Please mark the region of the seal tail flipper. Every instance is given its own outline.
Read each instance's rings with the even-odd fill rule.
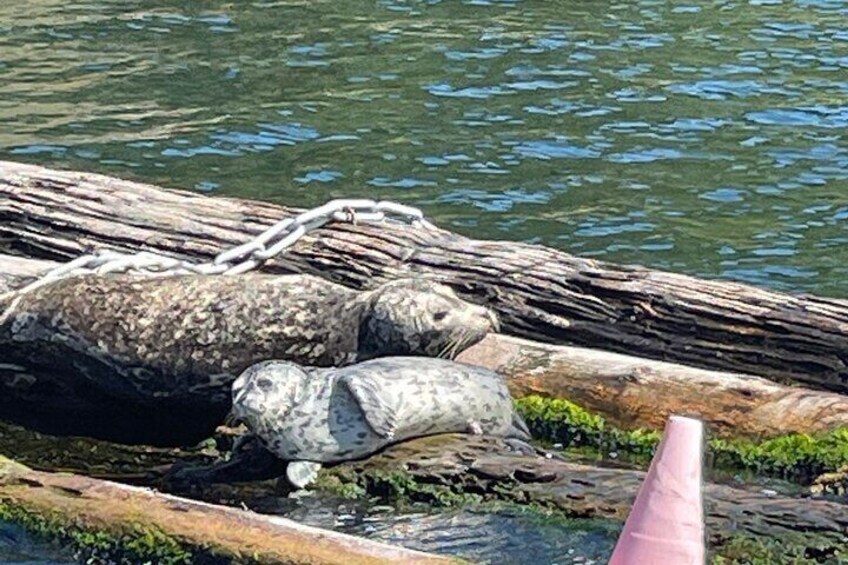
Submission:
[[[286,477],[289,483],[294,487],[298,489],[302,489],[311,483],[314,482],[321,467],[320,463],[308,461],[290,461],[286,467]]]
[[[519,439],[521,440],[528,441],[532,440],[532,436],[526,424],[521,416],[517,412],[513,412],[512,419],[512,424],[511,428],[507,433],[506,437]]]
[[[396,411],[385,399],[381,393],[379,384],[372,378],[367,375],[348,375],[339,379],[339,383],[349,391],[356,401],[367,423],[377,435],[389,439],[393,438],[398,426],[398,416]]]

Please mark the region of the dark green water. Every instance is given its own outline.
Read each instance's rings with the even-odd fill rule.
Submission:
[[[0,565],[71,565],[76,562],[72,559],[71,552],[51,544],[35,540],[19,527],[0,520]]]
[[[0,2],[0,157],[131,177],[162,184],[309,206],[334,197],[361,195],[398,200],[423,207],[438,224],[475,236],[543,242],[581,255],[838,296],[848,295],[844,280],[848,266],[848,152],[842,132],[848,123],[848,4],[833,0],[672,1],[329,1],[201,2],[104,0]]]

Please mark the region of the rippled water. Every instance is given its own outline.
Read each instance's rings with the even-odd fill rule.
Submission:
[[[606,563],[612,551],[619,527],[599,521],[568,521],[547,519],[535,514],[513,510],[484,511],[469,509],[435,512],[425,507],[417,511],[399,512],[387,506],[382,507],[318,496],[308,496],[297,499],[283,499],[273,512],[307,524],[432,553],[459,556],[480,564],[519,565],[527,563],[568,565],[580,563],[586,565]],[[33,540],[18,527],[0,522],[0,565],[71,565],[70,552]]]
[[[459,556],[480,564],[512,565],[533,564],[606,564],[611,554],[621,525],[602,521],[551,519],[517,509],[483,510],[476,508],[434,511],[425,507],[410,511],[399,512],[387,506],[373,506],[321,496],[309,496],[294,500],[283,500],[275,512],[304,523],[428,552]]]
[[[108,173],[209,192],[269,199],[295,205],[314,205],[332,197],[365,194],[421,205],[440,224],[471,235],[541,242],[586,256],[842,296],[848,260],[848,150],[841,134],[848,123],[848,3],[834,0],[670,1],[388,1],[345,3],[326,1],[185,2],[108,0],[77,1],[0,2],[0,157]]]

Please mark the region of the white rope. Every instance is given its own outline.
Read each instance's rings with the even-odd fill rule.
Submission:
[[[302,213],[295,217],[281,220],[250,241],[220,253],[211,262],[195,263],[146,251],[130,254],[107,250],[99,250],[75,259],[47,273],[39,279],[15,292],[24,293],[60,279],[87,274],[132,273],[148,276],[167,276],[184,274],[233,275],[247,272],[292,246],[307,233],[332,221],[356,223],[381,223],[387,220],[404,221],[413,226],[428,230],[436,230],[435,226],[426,220],[419,209],[392,202],[361,199],[338,199]]]

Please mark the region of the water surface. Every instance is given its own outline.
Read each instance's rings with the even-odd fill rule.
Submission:
[[[0,565],[72,565],[76,562],[72,558],[71,552],[49,543],[44,543],[34,539],[18,526],[0,520]]]
[[[56,0],[0,2],[0,158],[94,171],[213,193],[252,197],[308,207],[342,195],[387,198],[421,206],[438,224],[475,236],[540,242],[585,256],[846,297],[848,152],[842,133],[848,122],[848,3],[833,0],[669,1],[468,0],[464,2],[382,0],[363,3],[308,1],[201,2],[98,0],[79,3]]]

